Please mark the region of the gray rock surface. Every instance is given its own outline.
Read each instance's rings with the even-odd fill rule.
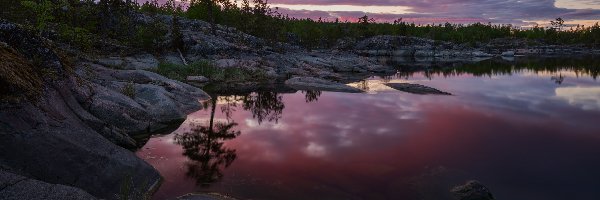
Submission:
[[[157,58],[150,54],[140,54],[135,56],[127,57],[111,57],[101,58],[94,60],[99,64],[110,68],[117,69],[140,70],[154,70],[158,68],[159,62]]]
[[[0,197],[20,199],[75,199],[79,198],[94,199],[90,196],[106,199],[115,199],[122,194],[134,199],[146,195],[160,185],[161,177],[154,168],[123,147],[134,148],[137,144],[130,136],[136,133],[157,130],[176,120],[184,120],[185,114],[200,108],[198,100],[210,98],[203,91],[187,84],[172,80],[151,72],[139,70],[122,70],[110,69],[104,66],[85,62],[75,62],[73,66],[67,67],[54,49],[35,34],[26,31],[18,26],[0,22],[0,40],[23,54],[19,58],[28,61],[39,58],[38,71],[53,71],[53,77],[44,77],[42,93],[34,98],[10,103],[0,102],[0,169],[3,169],[0,179]],[[106,65],[120,65],[125,63],[151,63],[155,61],[146,55],[134,56],[130,59],[112,58],[96,62]],[[9,174],[15,174],[28,178],[15,182],[16,178]],[[124,186],[128,186],[132,189],[125,190]],[[125,60],[121,64],[117,60]]]
[[[87,87],[77,87],[75,95],[79,103],[94,116],[128,134],[145,134],[166,128],[175,122],[183,121],[188,113],[201,108],[199,101],[209,99],[209,95],[197,88],[181,82],[169,79],[152,72],[140,70],[119,70],[109,69],[102,66],[89,63],[81,63],[77,72]],[[134,96],[128,96],[122,91],[129,87]]]
[[[47,199],[58,200],[93,200],[97,198],[78,188],[57,184],[53,184],[25,177],[0,169],[0,199],[7,200],[43,200]]]
[[[110,141],[105,136],[88,126],[76,115],[54,86],[48,89],[45,98],[36,104],[24,103],[17,106],[11,106],[3,105],[0,114],[0,166],[6,166],[16,173],[34,177],[45,182],[55,183],[80,188],[97,197],[111,199],[121,191],[121,185],[131,176],[134,188],[138,188],[143,193],[151,190],[157,186],[161,178],[155,169],[137,157],[132,152],[117,146]]]
[[[355,93],[359,93],[363,92],[362,90],[340,83],[330,81],[322,79],[311,77],[295,77],[285,81],[286,85],[295,89],[302,90],[310,90],[327,91],[336,92]]]
[[[306,51],[297,46],[281,43],[270,43],[232,28],[218,25],[212,30],[210,24],[202,21],[185,19],[181,18],[179,22],[184,43],[183,56],[190,62],[202,60],[207,60],[221,68],[240,68],[248,71],[257,72],[265,77],[261,80],[254,81],[283,81],[293,76],[310,76],[333,80],[344,79],[343,73],[393,73],[393,69],[381,65],[373,58],[361,57],[351,52],[329,51]],[[158,57],[164,62],[181,63],[177,53],[171,52]],[[173,23],[171,17],[158,15],[161,20],[169,26]]]

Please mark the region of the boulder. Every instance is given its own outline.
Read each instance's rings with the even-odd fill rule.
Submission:
[[[298,90],[308,90],[329,91],[334,92],[355,93],[359,93],[363,92],[362,90],[340,83],[330,81],[318,78],[310,77],[295,77],[285,81],[285,84],[288,86]]]
[[[95,117],[115,127],[130,135],[147,134],[165,128],[176,122],[184,120],[187,113],[201,108],[199,101],[209,99],[209,95],[197,88],[179,81],[172,80],[152,72],[141,70],[120,70],[108,69],[101,66],[92,66],[86,71],[92,71],[94,75],[87,75],[82,71],[77,72],[87,81],[88,87],[79,87],[75,88],[77,100]],[[129,91],[125,91],[129,87]]]
[[[465,185],[460,185],[453,188],[451,190],[457,200],[493,200],[495,199],[488,188],[483,185],[479,182],[475,180],[471,180],[464,184]]]

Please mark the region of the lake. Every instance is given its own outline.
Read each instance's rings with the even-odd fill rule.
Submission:
[[[600,91],[600,65],[596,58],[565,58],[537,59],[517,58],[517,61],[493,60],[462,64],[428,64],[388,62],[399,70],[394,76],[375,76],[349,85],[368,91],[356,94],[310,91],[298,91],[287,89],[222,95],[213,92],[214,101],[205,102],[205,109],[192,113],[178,129],[171,133],[153,136],[136,154],[158,169],[164,178],[163,186],[154,194],[155,199],[173,198],[192,192],[214,192],[242,199],[452,199],[451,189],[470,180],[477,180],[487,187],[496,199],[597,199],[600,195]],[[453,95],[421,95],[399,91],[388,87],[385,83],[414,83],[438,89]]]

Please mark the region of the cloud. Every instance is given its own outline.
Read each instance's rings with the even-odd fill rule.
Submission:
[[[588,26],[600,20],[600,1],[594,0],[269,0],[273,8],[278,7],[279,12],[296,18],[305,18],[335,20],[336,18],[342,21],[356,21],[358,17],[367,15],[381,22],[390,22],[402,17],[407,22],[413,22],[417,24],[443,23],[447,22],[456,23],[472,23],[476,22],[502,24],[511,24],[519,26],[533,25],[538,24],[542,25],[549,21],[561,16],[568,23],[583,23]],[[158,0],[162,3],[167,0]]]
[[[600,110],[600,87],[565,87],[563,88],[557,88],[555,92],[557,97],[566,100],[570,104],[574,106],[578,106],[584,110]]]
[[[278,5],[282,13],[287,14],[293,17],[303,18],[307,17],[316,18],[320,17],[328,19],[335,18],[354,20],[359,17],[364,15],[368,15],[380,21],[392,21],[399,18],[404,18],[405,21],[419,23],[437,23],[447,22],[461,23],[486,22],[522,25],[527,25],[532,21],[548,21],[557,17],[561,17],[567,20],[596,20],[600,21],[600,10],[591,8],[598,7],[599,2],[593,1],[578,1],[568,0],[567,4],[559,2],[559,5],[571,5],[566,8],[555,6],[555,0],[441,0],[437,1],[427,0],[379,0],[369,1],[347,0],[293,0],[274,0],[270,2]],[[379,12],[368,9],[361,11],[342,11],[326,9],[336,5],[356,6],[401,7],[406,9],[401,11],[409,13],[404,14],[400,14],[389,12]],[[313,5],[310,9],[302,10],[298,10],[299,5]],[[324,9],[318,9],[320,5]],[[286,8],[288,6],[293,9]]]

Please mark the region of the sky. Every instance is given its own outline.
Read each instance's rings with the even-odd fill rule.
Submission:
[[[567,24],[575,24],[592,25],[600,20],[600,0],[268,0],[272,8],[277,7],[280,13],[287,14],[291,17],[334,20],[335,19],[354,21],[359,17],[366,15],[380,22],[390,22],[400,18],[408,22],[414,22],[418,24],[439,23],[449,22],[454,23],[473,23],[478,22],[500,24],[512,24],[516,26],[532,26],[538,24],[542,26],[547,25],[549,21],[558,17],[564,18]]]

